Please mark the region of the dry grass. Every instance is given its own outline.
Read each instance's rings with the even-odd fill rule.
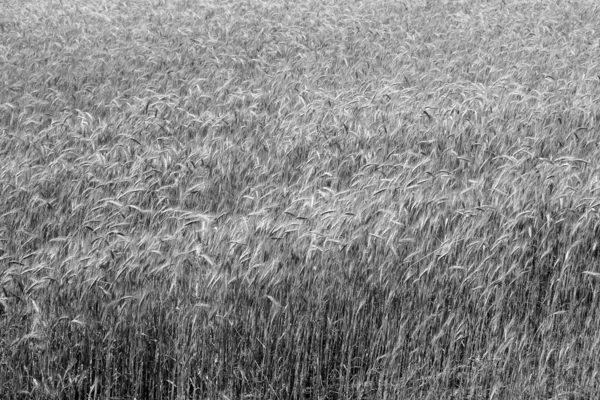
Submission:
[[[600,10],[593,1],[390,1],[284,0],[4,1],[0,20],[0,391],[3,398],[126,399],[592,399],[600,390],[600,280],[600,152],[598,146],[600,82],[599,40]]]

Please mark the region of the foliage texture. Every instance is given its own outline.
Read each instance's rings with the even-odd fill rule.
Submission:
[[[595,1],[207,0],[77,0],[49,1],[2,0],[0,18],[0,392],[3,398],[126,399],[588,399],[598,395],[600,363],[600,152],[598,142],[600,83],[600,9]]]

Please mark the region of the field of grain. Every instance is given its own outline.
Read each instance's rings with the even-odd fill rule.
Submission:
[[[600,391],[600,9],[595,1],[200,0],[1,0],[0,21],[0,398],[22,399],[593,399]]]

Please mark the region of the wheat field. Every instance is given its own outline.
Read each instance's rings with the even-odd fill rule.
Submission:
[[[14,399],[594,399],[600,394],[600,107],[600,9],[595,1],[535,0],[391,1],[289,0],[1,0],[0,21],[0,398]]]

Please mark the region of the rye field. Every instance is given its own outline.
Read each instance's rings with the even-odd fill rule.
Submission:
[[[4,399],[328,399],[597,399],[600,389],[600,9],[595,1],[531,0],[447,1],[337,0],[0,0],[0,397]]]

